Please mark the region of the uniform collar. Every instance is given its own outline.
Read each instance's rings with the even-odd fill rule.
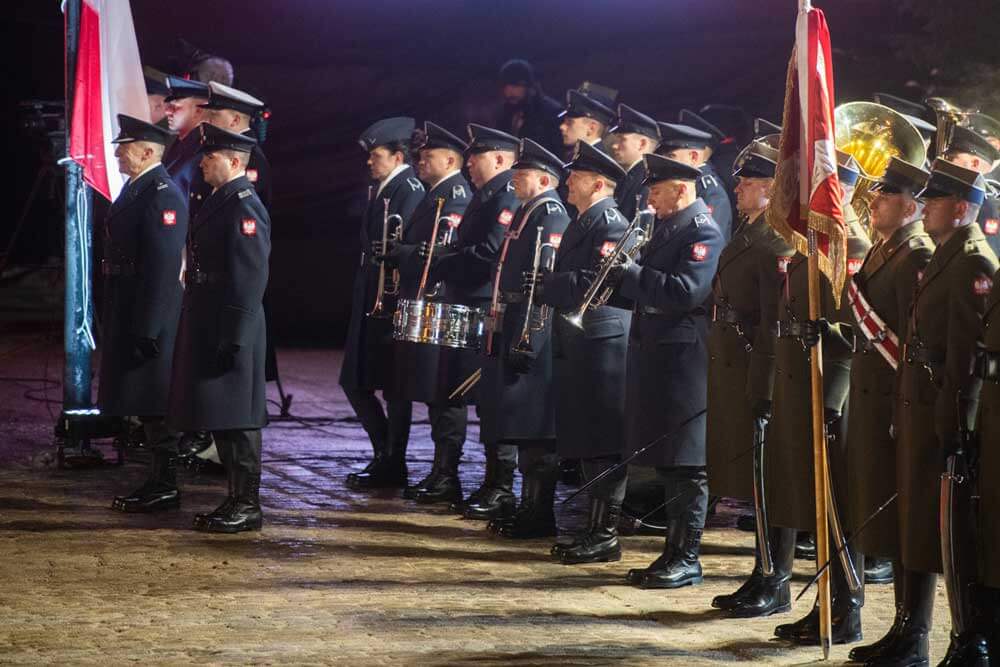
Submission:
[[[510,182],[512,174],[510,170],[506,170],[497,174],[481,187],[478,191],[482,200],[486,200],[490,198],[499,191],[506,188]]]
[[[608,196],[596,201],[590,205],[586,210],[580,211],[578,217],[582,219],[583,218],[592,212],[597,213],[602,204],[603,204],[609,200],[614,201],[612,196]]]
[[[428,188],[428,191],[432,191],[440,185],[449,179],[460,173],[460,169],[455,169],[447,174],[442,178],[437,181]]]
[[[151,171],[155,169],[162,164],[159,160],[149,166],[138,174],[128,180],[128,184],[130,185],[135,183],[145,175]]]
[[[376,197],[380,194],[387,184],[393,180],[396,176],[404,171],[409,166],[404,162],[393,169],[387,177],[380,181],[379,186],[376,192]]]
[[[674,213],[662,220],[660,225],[669,235],[694,221],[699,214],[708,214],[709,210],[704,201],[698,198],[688,206]]]
[[[627,173],[630,174],[638,168],[642,168],[640,166],[645,164],[642,157],[632,163],[626,170]]]

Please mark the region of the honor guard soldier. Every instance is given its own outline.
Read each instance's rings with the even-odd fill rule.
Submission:
[[[410,142],[416,125],[412,118],[397,117],[380,120],[362,132],[359,142],[368,155],[367,163],[371,180],[360,232],[362,255],[352,291],[351,314],[339,383],[369,438],[373,448],[373,459],[363,470],[347,475],[347,485],[353,489],[406,487],[407,481],[406,451],[411,423],[412,403],[394,394],[392,319],[395,307],[394,291],[399,278],[375,260],[376,255],[384,254],[383,244],[400,235],[426,192],[410,164]],[[385,408],[374,394],[381,389]]]
[[[993,117],[982,113],[973,113],[968,116],[966,126],[973,130],[982,136],[995,148],[1000,149],[1000,121]],[[1000,178],[1000,164],[997,164],[992,171],[983,176],[995,192]],[[988,191],[987,195],[989,198],[990,194]]]
[[[520,138],[530,139],[550,151],[559,151],[562,141],[561,136],[559,114],[562,108],[558,101],[545,94],[532,64],[522,59],[512,59],[502,65],[499,72],[499,78],[504,104],[497,123],[498,128]]]
[[[699,554],[701,536],[707,514],[708,484],[705,468],[705,417],[708,319],[706,303],[711,292],[712,280],[725,242],[705,203],[696,197],[696,181],[702,176],[697,168],[662,156],[645,156],[650,205],[656,210],[656,221],[635,261],[626,253],[609,278],[620,296],[634,303],[634,315],[628,344],[625,442],[622,450],[625,455],[657,442],[633,463],[655,468],[665,487],[668,532],[663,554],[648,567],[628,572],[628,581],[643,588],[674,588],[702,582]]]
[[[394,385],[401,399],[424,402],[428,405],[431,433],[435,446],[434,462],[430,473],[417,484],[406,488],[403,496],[424,503],[460,501],[462,491],[457,473],[467,430],[467,405],[464,397],[451,395],[471,371],[468,351],[421,343],[397,341],[394,360]],[[430,122],[426,122],[419,149],[418,176],[425,185],[426,194],[412,214],[399,242],[390,243],[384,258],[389,269],[398,268],[400,275],[399,298],[411,300],[425,297],[421,287],[430,295],[444,289],[423,279],[426,266],[426,252],[433,246],[436,253],[445,245],[440,242],[453,238],[471,198],[471,188],[461,172],[466,143],[450,132]],[[438,238],[432,238],[434,228],[438,228]]]
[[[873,665],[915,664],[928,658],[928,638],[933,610],[934,574],[943,572],[940,520],[945,514],[941,504],[942,473],[949,457],[968,445],[981,383],[974,373],[977,346],[983,341],[981,323],[990,281],[997,268],[997,260],[980,227],[975,223],[985,196],[985,184],[978,173],[939,158],[934,162],[926,188],[919,195],[925,204],[924,227],[937,246],[916,287],[898,379],[899,390],[895,412],[897,497],[900,553],[907,583],[920,575],[924,586],[905,589],[904,613],[909,619],[890,648],[870,661]],[[953,627],[952,643],[945,664],[973,664],[976,647],[969,629]],[[949,600],[960,607],[969,600]]]
[[[778,320],[778,303],[784,276],[782,270],[795,252],[765,220],[764,213],[770,201],[778,151],[759,139],[750,145],[743,159],[735,165],[737,207],[742,222],[722,252],[713,284],[713,309],[708,341],[709,360],[708,367],[706,458],[709,483],[713,495],[754,500],[759,529],[752,575],[732,594],[716,596],[711,604],[735,617],[765,616],[790,610],[790,571],[773,571],[765,576],[761,562],[761,548],[779,551],[788,548],[782,543],[795,540],[795,531],[776,527],[764,534],[768,527],[759,519],[765,513],[763,488],[754,484],[764,477],[755,475],[763,466],[767,424],[770,419],[774,373],[774,348],[773,323]],[[753,468],[747,465],[744,453],[753,444]]]
[[[199,106],[209,98],[209,89],[207,84],[175,76],[167,75],[167,84],[171,93],[165,98],[166,106],[166,116],[169,129],[177,134],[177,139],[168,147],[163,159],[163,163],[171,177],[181,190],[187,200],[190,195],[193,181],[200,178],[200,134],[196,130],[205,119],[205,110]]]
[[[713,219],[723,233],[726,240],[732,236],[732,209],[730,199],[709,162],[716,139],[711,133],[688,125],[658,122],[661,141],[655,153],[688,164],[699,169],[703,173],[697,184],[698,190],[698,198],[702,199],[708,207]]]
[[[815,530],[814,470],[812,440],[810,373],[810,349],[822,336],[822,361],[824,372],[824,415],[829,441],[829,466],[833,495],[838,507],[845,508],[849,491],[845,449],[850,360],[853,351],[850,308],[845,287],[837,308],[830,280],[822,276],[820,312],[826,317],[817,321],[809,321],[807,257],[799,253],[779,269],[785,271],[775,347],[775,375],[773,393],[773,416],[767,432],[767,453],[765,457],[765,480],[776,480],[765,487],[769,521],[773,526],[808,531]],[[860,609],[863,604],[863,557],[850,542],[843,559],[834,557],[831,565],[832,605],[832,642],[839,645],[861,639]],[[859,268],[870,245],[851,206],[844,206],[844,215],[847,228],[847,273],[852,276]],[[779,625],[775,630],[775,636],[803,645],[819,645],[819,610],[815,606],[804,618],[794,623]],[[859,175],[859,167],[851,156],[838,150],[838,174],[845,202],[850,201]],[[776,571],[790,572],[795,546],[793,541],[781,540],[782,551],[775,550],[773,558]],[[838,516],[847,518],[842,509]],[[844,567],[848,559],[852,567]]]
[[[956,126],[942,158],[961,167],[975,171],[984,177],[992,171],[1000,156],[1000,151],[982,134],[966,127]],[[994,188],[986,182],[986,196],[980,208],[978,222],[994,254],[1000,254],[1000,208]]]
[[[176,480],[177,435],[165,425],[173,350],[183,291],[178,279],[188,224],[186,200],[161,163],[165,147],[175,136],[168,130],[129,116],[118,114],[119,134],[114,140],[119,171],[129,178],[108,212],[104,229],[104,258],[100,266],[105,282],[102,296],[103,332],[98,404],[103,414],[115,416],[138,416],[152,454],[151,468],[148,480],[130,495],[114,498],[113,509],[125,512],[154,512],[180,504]]]
[[[554,271],[542,272],[525,286],[526,293],[533,291],[541,303],[554,308],[553,356],[557,452],[563,459],[580,459],[584,478],[590,480],[619,461],[624,427],[625,364],[631,313],[627,310],[594,302],[593,307],[580,309],[595,277],[595,271],[623,237],[628,224],[617,210],[612,194],[625,173],[618,164],[600,149],[580,141],[575,158],[567,165],[569,202],[580,214],[567,228],[556,254]],[[625,488],[625,473],[610,476],[593,487],[590,496],[589,527],[570,544],[555,544],[551,554],[563,564],[620,560],[617,532],[618,515]]]
[[[465,169],[476,189],[457,229],[457,242],[452,248],[443,248],[436,252],[431,270],[431,282],[444,282],[446,302],[486,310],[491,302],[493,269],[505,234],[509,228],[519,204],[511,181],[513,173],[511,169],[519,143],[515,136],[476,124],[468,124],[469,145],[465,152]],[[513,492],[513,477],[517,453],[517,445],[484,438],[486,459],[486,474],[482,485],[463,502],[458,503],[452,508],[469,518],[490,519],[502,512],[512,512],[515,499]],[[463,371],[465,378],[481,367],[482,359],[470,350],[463,353],[468,372]]]
[[[556,529],[553,507],[554,493],[559,471],[555,447],[555,430],[551,310],[538,302],[536,293],[529,297],[522,292],[522,274],[533,274],[535,261],[540,267],[549,264],[570,221],[555,191],[563,174],[561,160],[530,139],[524,139],[512,168],[514,191],[520,203],[506,227],[506,233],[494,271],[492,298],[490,307],[491,337],[485,346],[479,396],[480,436],[483,442],[517,447],[518,466],[522,474],[521,502],[515,514],[503,510],[489,528],[501,536],[515,538],[535,538],[555,535]],[[486,516],[491,503],[480,501],[481,508],[467,505],[466,516]]]
[[[854,350],[850,369],[849,420],[847,435],[847,475],[851,482],[851,492],[846,500],[847,524],[859,527],[896,493],[896,457],[891,428],[896,372],[900,362],[902,342],[906,340],[912,297],[920,275],[930,260],[934,247],[921,222],[923,205],[914,197],[925,185],[929,174],[919,167],[892,156],[884,175],[871,188],[876,194],[871,204],[872,227],[878,238],[848,286],[848,302],[853,316]],[[887,558],[896,563],[893,581],[897,615],[889,633],[874,643],[852,649],[852,661],[864,662],[878,656],[912,620],[904,614],[904,601],[907,595],[915,598],[933,591],[933,577],[917,572],[904,573],[899,567],[898,507],[891,503],[855,539],[856,546],[865,556]]]
[[[261,303],[268,279],[268,261],[270,250],[270,219],[245,172],[255,142],[252,138],[204,124],[201,128],[202,169],[205,180],[215,188],[192,223],[187,248],[184,301],[175,351],[168,416],[169,426],[180,431],[211,431],[229,479],[229,497],[214,511],[196,516],[195,527],[203,531],[228,533],[260,529],[262,522],[259,494],[261,467],[261,428],[267,424],[265,385],[265,322]]]
[[[654,151],[659,143],[659,129],[655,120],[621,103],[618,108],[618,122],[609,130],[611,155],[626,172],[626,177],[617,187],[615,197],[621,214],[628,220],[632,220],[638,211],[645,209],[648,195],[648,188],[645,184],[646,175],[644,156]]]

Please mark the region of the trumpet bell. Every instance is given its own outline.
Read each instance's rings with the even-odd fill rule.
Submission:
[[[876,103],[859,101],[846,103],[834,108],[835,132],[835,144],[837,148],[853,156],[858,163],[864,177],[871,179],[882,178],[891,158],[896,157],[916,166],[922,166],[926,158],[926,149],[919,131],[901,114],[888,107]]]

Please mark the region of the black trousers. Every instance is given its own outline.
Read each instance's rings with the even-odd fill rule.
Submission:
[[[537,440],[524,440],[512,441],[508,443],[516,448],[515,452],[518,469],[524,477],[532,476],[555,481],[559,475],[559,458],[556,452],[556,439],[539,439]]]
[[[431,430],[431,434],[435,447],[434,467],[440,472],[450,475],[457,475],[458,465],[461,458],[467,433],[468,413],[467,406],[463,403],[427,404]]]
[[[395,399],[386,399],[384,409],[381,401],[376,397],[374,390],[357,388],[344,388],[344,392],[354,411],[370,439],[376,456],[405,458],[412,418],[412,405],[410,401]]]
[[[151,450],[165,452],[172,456],[178,455],[178,447],[181,435],[180,433],[174,432],[167,428],[165,417],[159,416],[154,417],[140,417],[138,418],[142,426],[146,440]]]
[[[605,477],[590,488],[590,496],[611,503],[620,505],[624,499],[627,485],[627,466],[624,466],[615,472]],[[622,457],[615,455],[580,459],[584,484],[590,481],[606,470],[620,463]]]
[[[226,468],[234,471],[238,470],[253,475],[259,475],[261,468],[262,438],[261,429],[241,429],[237,430],[225,430],[212,432],[220,458]]]
[[[667,526],[673,526],[672,534],[684,535],[685,529],[703,530],[706,518],[709,497],[707,472],[704,466],[684,466],[682,467],[656,467],[657,475],[665,489],[665,501],[664,512],[667,518]]]

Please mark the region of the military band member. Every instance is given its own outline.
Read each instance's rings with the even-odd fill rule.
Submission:
[[[853,317],[854,349],[850,371],[849,420],[847,436],[847,474],[851,481],[851,491],[846,503],[848,525],[858,526],[875,513],[896,491],[896,465],[895,446],[890,429],[896,373],[900,360],[902,342],[906,339],[911,301],[919,276],[931,258],[933,245],[921,222],[923,206],[914,196],[925,186],[929,173],[893,156],[883,176],[871,189],[877,193],[871,204],[871,225],[878,237],[848,288],[848,299]],[[851,650],[851,659],[862,662],[874,657],[893,641],[907,621],[903,611],[907,588],[912,589],[911,596],[925,594],[928,589],[933,590],[933,577],[918,573],[904,574],[899,563],[898,528],[898,508],[891,503],[854,539],[858,549],[867,556],[893,559],[896,616],[890,632],[879,641]]]
[[[834,500],[844,509],[849,492],[845,449],[850,360],[852,349],[850,307],[845,288],[837,309],[830,281],[822,277],[820,313],[826,318],[815,322],[809,321],[807,257],[798,253],[788,262],[779,307],[778,338],[775,344],[775,376],[773,394],[773,416],[768,429],[765,467],[766,491],[769,520],[773,526],[809,531],[815,530],[814,466],[813,459],[810,378],[810,346],[823,337],[824,416],[829,436],[829,466]],[[849,573],[839,558],[833,559],[831,566],[832,609],[832,640],[835,645],[857,641],[861,638],[860,610],[863,603],[864,559],[852,544],[847,550],[853,565],[854,579],[860,586],[854,590],[847,585]],[[845,205],[844,214],[847,229],[847,273],[851,275],[858,269],[870,245],[851,207]],[[797,622],[777,626],[774,635],[798,644],[819,644],[819,608],[815,606],[806,616]],[[845,153],[838,151],[838,175],[843,191],[843,202],[850,201],[859,173],[857,163]],[[790,571],[795,545],[782,542],[780,551],[775,549],[773,555],[776,571]],[[839,515],[843,520],[847,517],[841,508]]]
[[[513,173],[511,169],[519,142],[513,135],[476,124],[468,124],[469,145],[465,152],[465,168],[476,190],[457,230],[457,242],[453,247],[443,248],[435,255],[431,273],[433,283],[443,281],[446,287],[445,301],[486,310],[491,302],[493,269],[505,234],[519,205],[511,181]],[[512,512],[515,499],[513,492],[513,479],[517,453],[516,445],[485,438],[486,474],[482,485],[463,502],[456,503],[453,508],[469,518],[490,519],[499,514]],[[462,371],[466,377],[482,365],[482,359],[470,351],[464,354],[467,372]]]
[[[954,128],[943,158],[959,166],[975,171],[984,177],[992,171],[1000,158],[1000,151],[984,134],[965,127],[958,126]],[[1000,208],[993,186],[986,182],[986,195],[981,206],[977,222],[981,228],[990,247],[995,255],[1000,254]]]
[[[501,536],[521,539],[554,536],[556,528],[553,506],[555,488],[559,472],[555,430],[551,316],[535,325],[525,318],[543,318],[542,306],[534,299],[529,312],[527,297],[522,291],[522,274],[532,271],[537,241],[550,247],[540,250],[540,264],[552,257],[559,246],[569,219],[555,191],[563,174],[561,160],[530,139],[523,139],[513,169],[514,192],[521,203],[509,223],[494,272],[493,296],[499,312],[491,313],[497,324],[483,361],[483,373],[479,388],[480,437],[483,441],[517,446],[518,467],[522,474],[521,503],[512,517],[503,515],[489,527]],[[468,506],[465,515],[477,511]]]
[[[339,383],[373,446],[373,459],[363,470],[347,475],[347,485],[353,489],[405,487],[407,482],[406,452],[411,424],[412,403],[393,394],[393,359],[392,320],[396,300],[382,294],[382,312],[373,312],[378,296],[380,266],[374,256],[383,254],[382,242],[387,220],[390,235],[400,233],[425,195],[425,189],[410,165],[410,142],[416,125],[412,118],[397,117],[380,120],[362,132],[359,142],[368,155],[367,164],[371,181],[360,233],[362,256],[352,291],[351,314]],[[386,270],[383,287],[394,281],[391,270]],[[386,406],[374,395],[380,389]]]
[[[697,168],[703,173],[697,184],[697,196],[705,202],[713,218],[727,241],[732,236],[732,209],[729,197],[715,173],[714,168],[709,162],[716,139],[711,133],[688,125],[659,122],[661,144],[656,150],[657,154],[676,160]]]
[[[615,122],[616,114],[610,107],[588,95],[575,89],[569,89],[566,95],[566,108],[558,115],[561,120],[560,131],[562,135],[564,149],[573,150],[579,141],[592,146],[601,142],[611,125]]]
[[[919,195],[925,204],[924,227],[937,246],[916,287],[899,375],[899,393],[895,409],[896,473],[900,555],[907,582],[919,574],[926,585],[918,590],[905,589],[904,614],[908,618],[892,646],[869,662],[874,665],[917,664],[928,657],[928,634],[931,627],[935,573],[943,572],[939,524],[941,476],[946,458],[963,446],[972,429],[981,381],[973,375],[976,350],[982,339],[981,319],[991,278],[997,270],[997,260],[976,220],[985,195],[985,185],[980,174],[938,158],[934,163],[926,188]],[[957,657],[947,664],[980,664],[961,660],[976,651],[974,637],[953,635],[949,653]]]
[[[648,187],[644,183],[646,175],[644,156],[655,151],[659,141],[659,129],[655,120],[621,103],[618,108],[618,116],[616,124],[608,131],[610,151],[612,156],[626,172],[626,177],[617,187],[615,197],[621,214],[628,220],[632,220],[638,211],[645,209],[648,195]]]
[[[119,171],[129,179],[108,211],[104,229],[104,258],[100,266],[104,281],[102,312],[103,333],[98,404],[103,414],[115,416],[138,416],[152,456],[149,478],[133,493],[115,498],[112,507],[122,512],[152,512],[178,506],[180,499],[176,478],[177,435],[166,426],[165,419],[175,339],[183,289],[178,279],[188,224],[186,200],[161,163],[165,147],[173,138],[171,131],[119,113],[120,134],[114,139]]]
[[[777,150],[757,140],[735,172],[737,205],[742,222],[721,255],[713,286],[714,307],[709,338],[707,438],[707,469],[710,488],[714,495],[747,499],[754,499],[752,468],[745,455],[756,437],[763,439],[770,416],[774,370],[774,348],[773,323],[778,320],[778,302],[784,275],[783,268],[795,252],[763,218],[773,187]],[[761,570],[759,543],[756,547],[753,573],[735,593],[714,598],[711,605],[737,617],[764,616],[790,610],[790,571],[776,571],[766,578]],[[785,550],[784,541],[796,539],[794,530],[772,527],[768,535],[771,550]]]
[[[255,142],[252,138],[204,124],[201,128],[201,167],[205,180],[215,188],[192,223],[187,248],[183,307],[176,344],[167,423],[178,431],[211,431],[229,478],[229,496],[216,510],[195,517],[195,527],[203,531],[228,533],[261,529],[262,519],[259,497],[261,466],[261,429],[267,422],[264,370],[265,352],[265,324],[261,302],[267,284],[270,247],[270,219],[245,172]]]
[[[580,213],[567,228],[558,249],[554,271],[543,273],[534,288],[541,302],[554,308],[553,357],[557,451],[561,458],[580,459],[584,478],[588,481],[620,460],[624,427],[625,364],[631,312],[608,304],[586,310],[579,326],[565,317],[578,310],[593,280],[595,268],[622,237],[628,223],[617,210],[612,194],[626,173],[610,156],[593,146],[580,141],[575,159],[568,164],[568,200]],[[617,521],[626,480],[624,472],[610,476],[592,488],[588,528],[570,544],[555,544],[552,555],[565,564],[619,560],[621,556],[617,533]]]
[[[467,431],[467,404],[464,397],[448,398],[471,371],[467,351],[420,343],[396,341],[394,364],[394,386],[402,399],[427,403],[435,452],[431,472],[418,483],[406,488],[403,496],[424,503],[460,501],[462,492],[458,474],[458,467]],[[425,265],[425,253],[432,242],[438,251],[445,236],[453,236],[471,199],[471,188],[461,172],[466,142],[432,122],[426,122],[419,146],[418,176],[425,186],[426,194],[414,211],[399,243],[391,243],[384,257],[388,269],[398,268],[400,275],[400,298],[412,300],[417,297]],[[425,297],[443,288],[427,280]],[[440,221],[437,240],[431,238],[436,221]],[[436,218],[440,204],[440,219]]]
[[[200,134],[196,130],[205,119],[205,111],[200,105],[209,98],[209,89],[207,84],[169,75],[166,80],[171,93],[165,98],[167,120],[169,129],[177,134],[177,138],[168,148],[164,155],[163,163],[171,177],[181,190],[187,200],[190,195],[193,180],[200,179]]]

